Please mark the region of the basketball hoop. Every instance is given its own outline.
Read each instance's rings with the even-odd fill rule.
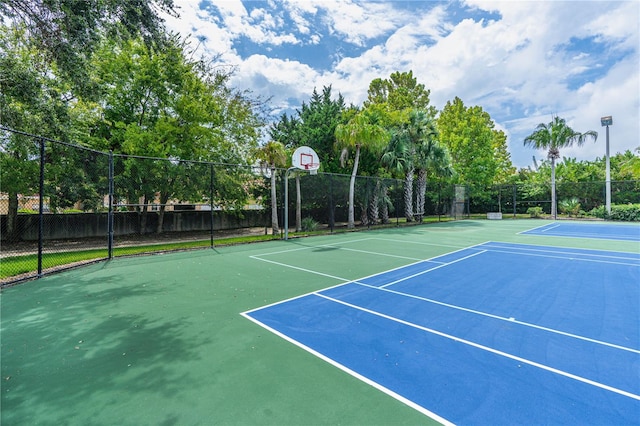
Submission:
[[[305,164],[301,164],[304,169],[305,170],[310,172],[310,175],[317,175],[317,174],[319,167],[319,163],[309,163]]]
[[[295,150],[292,156],[292,166],[296,168],[310,172],[311,175],[316,175],[320,165],[319,159],[317,154],[312,148],[305,146],[301,146]]]

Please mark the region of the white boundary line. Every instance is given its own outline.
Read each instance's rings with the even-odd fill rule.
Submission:
[[[418,299],[456,309],[505,321],[513,322],[524,326],[562,335],[569,337],[636,353],[640,353],[640,351],[544,327],[533,324],[497,316],[420,297],[406,294],[385,288],[388,284],[382,287],[371,286],[357,281],[423,262],[438,262],[433,259],[469,249],[478,248],[493,242],[489,241],[475,245],[461,248],[457,250],[379,273],[353,280],[347,279],[324,273],[261,258],[262,255],[249,256],[250,258],[342,281],[342,283],[322,289],[243,312],[242,316],[312,354],[358,379],[383,392],[423,414],[447,426],[454,424],[438,415],[367,378],[326,356],[295,340],[251,317],[250,313],[307,296],[313,295],[394,321],[432,333],[465,344],[539,368],[594,386],[638,400],[640,400],[640,396],[626,391],[622,390],[548,366],[482,345],[411,323],[354,305],[318,293],[350,283]],[[448,264],[454,263],[487,251],[483,250],[477,253],[453,261]],[[448,265],[446,262],[436,267],[437,268]],[[429,245],[440,246],[444,245],[424,243]],[[509,244],[524,245],[516,243],[507,243]]]
[[[522,231],[518,232],[517,235],[524,234],[528,232],[529,232],[555,224],[557,222],[552,222],[550,223],[538,226]]]
[[[543,254],[520,252],[516,252],[507,250],[491,249],[486,251],[518,255],[525,256],[538,257],[558,259],[578,261],[587,262],[597,263],[612,264],[630,266],[640,267],[640,263],[636,263],[618,262],[608,260],[588,259],[576,257],[568,257],[554,256],[550,254]],[[567,254],[571,253],[564,253]]]
[[[446,426],[454,426],[455,424],[449,421],[416,403],[387,388],[372,380],[341,364],[317,351],[286,335],[268,326],[246,314],[242,313],[241,315],[278,336],[310,353],[354,377],[390,396],[421,413],[437,421]]]
[[[455,263],[459,262],[484,253],[487,251],[485,250],[481,250],[464,257],[445,263],[441,263],[441,264],[430,269],[425,270],[409,276],[405,277],[384,285],[380,286],[380,288],[385,288],[403,281],[419,276],[437,269],[448,266]]]
[[[573,374],[530,360],[498,350],[460,338],[406,321],[342,301],[331,297],[316,293],[316,295],[325,299],[377,316],[430,333],[458,342],[523,363],[566,377],[594,386],[640,401],[640,395],[638,395]]]
[[[578,232],[565,232],[563,233],[547,235],[553,237],[557,237],[591,239],[599,239],[611,241],[638,242],[638,240],[615,234],[609,234]],[[546,232],[561,226],[563,224],[554,222],[554,223],[543,225],[526,230],[517,233],[517,235],[540,236],[544,236]],[[591,226],[603,225],[623,227],[627,227],[635,230],[636,225],[618,224],[610,224],[595,223],[593,224],[581,223],[577,225],[586,227]],[[540,233],[531,232],[547,227],[549,228],[541,230]]]
[[[374,286],[360,282],[373,277],[410,266],[423,262],[436,262],[428,259],[367,276],[352,280],[312,270],[283,263],[252,256],[250,258],[309,273],[322,276],[341,281],[341,283],[318,290],[313,291],[252,309],[242,313],[243,315],[256,311],[311,295],[319,295],[318,293],[348,284],[354,284],[369,288],[392,293],[467,312],[529,327],[588,342],[610,347],[621,350],[640,354],[640,350],[619,345],[542,326],[496,315],[422,297],[386,288],[389,286],[397,283],[467,259],[486,252],[486,250],[482,250],[467,256],[452,261],[447,263],[443,263],[427,270],[412,275],[381,286]],[[477,249],[487,242],[478,245],[469,247],[446,254],[445,255],[462,251],[466,249]],[[444,255],[434,257],[436,258]]]
[[[320,247],[333,247],[336,245],[327,244],[325,245],[300,247],[272,252],[265,253],[252,256],[250,257],[259,256],[266,256],[279,254],[298,251],[309,250],[314,249]],[[348,244],[357,242],[368,241],[375,238],[363,238],[361,239],[350,240],[342,242]]]
[[[585,249],[566,247],[561,247],[538,245],[525,244],[502,242],[487,242],[480,245],[492,249],[505,250],[509,253],[517,254],[520,252],[541,252],[546,254],[551,253],[580,256],[591,257],[609,258],[627,260],[640,260],[640,255],[637,257],[611,256],[592,252],[603,252],[618,253],[622,255],[631,255],[637,253],[609,250]],[[500,247],[499,244],[516,245],[521,247]],[[588,253],[580,253],[577,251],[585,251]],[[545,250],[550,248],[554,250]],[[492,245],[496,243],[496,247]],[[528,248],[530,247],[537,247],[535,248]]]
[[[640,350],[611,343],[554,329],[510,318],[503,317],[485,312],[480,311],[427,298],[382,287],[378,287],[356,282],[354,284],[362,286],[376,290],[388,292],[402,296],[419,300],[453,309],[462,311],[503,321],[537,329],[575,339],[610,347],[617,349],[634,353],[640,354]],[[316,294],[325,290],[314,292]]]

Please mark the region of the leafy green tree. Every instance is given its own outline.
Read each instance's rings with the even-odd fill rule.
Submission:
[[[142,201],[142,206],[137,208],[141,219],[140,230],[144,231],[150,204],[158,201],[160,205],[157,231],[161,232],[166,202],[170,200],[197,201],[210,198],[208,173],[204,174],[196,185],[195,173],[187,186],[179,183],[187,166],[182,160],[213,161],[227,163],[246,163],[250,152],[256,147],[262,121],[253,110],[253,102],[244,95],[227,87],[230,74],[221,74],[202,61],[192,59],[187,41],[172,36],[161,51],[152,50],[140,39],[118,43],[107,39],[94,53],[92,76],[100,92],[100,101],[93,109],[93,115],[88,118],[92,135],[85,140],[95,148],[126,156],[116,187],[119,196],[132,202]],[[234,179],[227,170],[216,179]],[[143,160],[136,157],[151,157],[165,160]],[[228,204],[222,200],[209,200],[219,205]],[[241,198],[234,205],[236,210],[242,202]]]
[[[269,175],[270,177],[271,202],[272,222],[272,234],[275,235],[279,234],[279,230],[277,208],[276,179],[277,175],[277,169],[280,167],[284,167],[287,163],[287,156],[285,148],[283,144],[277,141],[270,141],[257,150],[257,158],[263,162],[270,171]]]
[[[426,172],[430,157],[433,153],[438,135],[434,120],[421,110],[412,110],[407,121],[396,128],[392,132],[392,140],[387,151],[383,156],[383,162],[390,165],[394,165],[395,169],[404,173],[404,200],[406,221],[410,222],[415,219],[413,198],[414,194],[414,179],[417,166]],[[420,200],[424,204],[424,193]],[[423,177],[426,187],[426,173]]]
[[[619,157],[618,178],[615,180],[640,180],[640,155],[635,155],[630,151],[628,150],[624,153],[611,158],[615,161],[618,159],[614,157]],[[640,147],[634,150],[640,154]]]
[[[422,222],[425,211],[425,200],[427,185],[427,178],[429,174],[434,177],[443,177],[448,178],[453,176],[454,172],[449,154],[447,149],[439,143],[437,139],[438,135],[434,124],[429,124],[424,138],[417,144],[415,165],[417,173],[416,210],[416,221]]]
[[[382,118],[383,125],[388,128],[393,136],[384,151],[382,159],[377,159],[370,169],[380,173],[380,160],[382,160],[383,170],[394,176],[405,179],[405,215],[408,221],[413,221],[413,183],[415,171],[416,139],[409,136],[409,128],[416,126],[416,111],[421,111],[422,121],[428,121],[434,118],[437,111],[430,103],[430,91],[422,84],[418,83],[412,72],[402,72],[396,71],[387,79],[374,79],[369,86],[367,99],[363,104],[370,109],[375,109]],[[384,199],[386,187],[382,186],[381,193]],[[386,203],[382,203],[382,208],[386,208]],[[378,203],[374,198],[372,204]]]
[[[461,99],[457,97],[452,101],[448,101],[437,119],[437,125],[440,135],[440,140],[448,149],[451,155],[453,166],[456,172],[456,183],[469,184],[476,194],[480,193],[482,189],[492,185],[498,174],[500,163],[507,163],[501,165],[510,169],[510,161],[504,154],[506,150],[506,140],[503,133],[494,131],[494,124],[489,115],[480,106],[466,107]],[[503,154],[497,156],[497,152]]]
[[[428,115],[432,117],[436,115],[436,108],[430,105],[430,90],[426,89],[424,84],[420,84],[414,76],[412,71],[404,72],[395,71],[388,79],[374,79],[369,86],[367,99],[364,103],[365,108],[374,105],[383,105],[392,114],[407,110],[423,110]]]
[[[560,158],[559,152],[561,148],[570,146],[574,144],[581,145],[589,138],[597,140],[597,132],[592,130],[582,133],[576,131],[567,125],[566,121],[555,115],[550,123],[539,123],[534,132],[525,138],[524,142],[525,146],[531,146],[537,149],[544,149],[548,151],[548,157],[551,161],[551,215],[555,218],[557,214],[556,197],[556,178],[555,174],[556,170],[556,160]]]
[[[23,25],[18,24],[10,26],[0,26],[0,125],[32,134],[43,134],[53,138],[58,138],[66,141],[71,122],[66,95],[68,88],[56,76],[56,69],[50,67],[46,57],[26,38],[26,30]],[[40,146],[39,142],[30,137],[14,133],[3,132],[0,136],[0,191],[8,194],[7,231],[7,238],[13,239],[17,237],[17,216],[19,205],[18,194],[32,195],[38,193]],[[47,155],[49,165],[56,158]],[[51,145],[47,144],[48,151]]]
[[[158,11],[162,11],[177,16],[173,0],[58,0],[54,1],[42,0],[10,0],[0,2],[0,17],[8,18],[7,21],[20,22],[25,26],[29,39],[47,59],[59,69],[61,75],[71,83],[75,92],[90,95],[93,90],[89,76],[91,55],[104,36],[122,40],[141,36],[150,45],[163,46],[165,37],[163,23]]]
[[[356,115],[346,124],[339,124],[336,128],[335,134],[337,147],[342,149],[342,153],[341,157],[343,161],[348,157],[349,151],[354,150],[355,152],[350,181],[349,191],[348,214],[348,228],[355,228],[355,212],[354,205],[355,181],[358,170],[361,150],[367,150],[375,152],[381,152],[388,139],[388,132],[381,126],[377,122],[377,118],[365,109]]]
[[[326,172],[339,172],[340,168],[339,161],[339,155],[336,155],[335,144],[335,129],[338,124],[343,122],[343,113],[345,109],[344,99],[340,94],[333,100],[331,86],[325,86],[320,94],[315,88],[308,103],[304,102],[295,115],[290,117],[284,114],[280,117],[279,121],[271,125],[269,132],[271,139],[280,141],[288,148],[293,148],[301,146],[309,146],[316,152],[321,160],[322,170]]]

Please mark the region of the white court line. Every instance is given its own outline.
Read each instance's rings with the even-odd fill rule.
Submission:
[[[541,230],[540,232],[543,233],[556,228],[562,226],[559,224],[554,225],[556,226],[551,226],[546,229]]]
[[[587,254],[576,253],[556,252],[552,251],[548,253],[558,253],[566,255],[566,257],[561,257],[564,260],[570,260],[586,262],[600,263],[640,267],[640,263],[636,263],[618,262],[610,260],[588,259],[571,256],[583,256]],[[558,259],[560,257],[548,254],[529,253],[516,251],[511,251],[508,249],[498,249],[487,246],[490,250],[486,251],[510,254],[526,256],[549,258]],[[598,256],[601,257],[610,257],[614,259],[629,260],[637,260],[630,258],[617,258],[614,256]]]
[[[556,222],[552,222],[552,223],[542,225],[532,228],[522,231],[517,233],[517,235],[526,233],[532,231],[549,226],[554,224]]]
[[[305,272],[330,278],[340,281],[342,283],[322,289],[310,292],[284,300],[279,301],[250,310],[245,312],[252,312],[304,297],[309,295],[328,290],[348,284],[354,284],[413,298],[435,304],[479,315],[538,329],[572,338],[635,353],[640,353],[640,351],[610,343],[549,328],[521,321],[513,320],[488,313],[467,308],[409,294],[386,288],[389,284],[380,287],[374,286],[360,282],[366,279],[392,271],[404,268],[406,266],[402,266],[391,270],[352,280],[296,266],[252,256],[249,257],[265,262],[302,271]],[[445,266],[481,253],[481,251],[472,255],[430,269],[423,272],[428,272],[440,267]],[[408,266],[414,265],[421,262],[417,262]]]
[[[334,279],[346,282],[351,282],[352,280],[345,279],[343,278],[328,274],[300,267],[266,259],[261,258],[257,256],[248,256],[251,258],[262,261],[298,270]]]
[[[569,378],[640,401],[640,396],[627,391],[610,386],[573,374],[530,360],[464,339],[460,338],[432,329],[378,312],[342,301],[331,297],[316,293],[317,296],[349,307],[405,325],[424,331],[461,343],[523,363]]]
[[[486,250],[482,250],[472,254],[455,260],[447,263],[443,263],[435,267],[412,275],[407,277],[402,278],[379,287],[384,288],[415,277],[432,271],[453,264],[470,258],[486,252]]]
[[[601,239],[605,240],[626,241],[638,241],[637,237],[617,234],[590,233],[582,232],[578,232],[560,231],[554,234],[550,234],[550,236],[555,237],[583,238],[586,239]]]
[[[246,313],[242,313],[241,315],[267,330],[323,360],[333,366],[388,395],[445,426],[455,426],[455,424],[449,421],[418,404],[383,386],[379,383],[372,380],[341,364],[306,345],[272,328],[253,318]]]
[[[626,347],[587,337],[574,334],[534,324],[500,316],[455,305],[443,302],[390,289],[370,285],[363,283],[356,282],[355,284],[376,290],[383,291],[418,300],[427,302],[445,307],[470,313],[520,325],[537,329],[575,339],[610,347],[617,349],[634,353],[640,354],[640,350]]]
[[[255,255],[253,256],[266,256],[286,253],[298,251],[309,250],[319,247],[323,247],[321,246],[306,246],[304,247],[299,247],[290,249],[271,252]],[[364,239],[359,239],[342,242],[343,243],[351,243],[371,240],[373,238],[362,238]],[[330,245],[326,245],[324,246],[328,246]]]
[[[492,248],[496,248],[506,250],[511,250],[515,253],[524,251],[541,252],[546,254],[551,253],[590,257],[607,258],[629,260],[640,260],[640,257],[626,257],[623,255],[631,255],[636,253],[609,250],[587,249],[564,247],[545,246],[524,244],[499,242],[491,241],[478,246]],[[607,255],[599,253],[587,253],[589,252],[604,252],[617,253],[621,255]],[[500,244],[505,244],[508,246],[500,246]],[[511,245],[515,245],[517,247],[509,246]],[[586,253],[579,251],[588,251]]]
[[[424,261],[424,259],[395,255],[384,253],[375,252],[369,251],[364,250],[354,249],[332,245],[319,245],[318,247],[334,247],[340,250],[351,251],[360,253],[369,254],[387,257],[397,258],[418,261]]]

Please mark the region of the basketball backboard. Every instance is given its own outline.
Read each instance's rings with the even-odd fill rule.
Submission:
[[[307,146],[302,146],[297,148],[294,152],[292,156],[292,165],[299,169],[313,172],[318,170],[320,166],[319,158],[316,152],[311,148]]]

